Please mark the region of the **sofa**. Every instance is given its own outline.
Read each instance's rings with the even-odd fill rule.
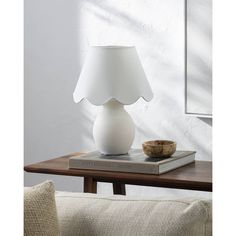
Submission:
[[[24,235],[27,236],[208,236],[212,235],[212,203],[210,199],[190,198],[173,199],[161,198],[149,198],[133,197],[118,195],[106,195],[83,193],[76,193],[55,191],[54,185],[52,181],[46,181],[42,183],[25,189],[24,194]]]
[[[212,235],[212,201],[205,199],[188,198],[184,199],[162,199],[164,198],[147,199],[136,197],[136,198],[118,195],[108,196],[96,194],[62,192],[56,192],[55,195],[57,213],[59,221],[60,231],[62,236],[125,236],[195,236],[207,236]]]

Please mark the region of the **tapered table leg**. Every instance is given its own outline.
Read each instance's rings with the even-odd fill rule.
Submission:
[[[97,181],[91,177],[84,177],[84,192],[87,193],[97,193]]]
[[[113,182],[113,193],[115,194],[126,195],[125,184],[120,183],[116,182]]]

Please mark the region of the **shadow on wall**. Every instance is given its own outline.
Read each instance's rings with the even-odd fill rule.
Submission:
[[[198,119],[202,121],[212,127],[212,118],[206,118],[198,117]]]
[[[78,151],[88,149],[93,145],[92,132],[93,115],[89,107],[82,104],[74,104],[72,95],[77,82],[81,66],[79,30],[80,30],[80,14],[81,2],[77,0],[39,0],[25,0],[24,8],[25,20],[24,38],[25,42],[25,59],[24,104],[25,102],[24,113],[25,125],[24,160],[25,164],[32,163]],[[27,186],[39,183],[44,178],[48,177],[35,174],[31,174],[25,173],[25,185]],[[72,190],[71,183],[63,184],[62,177],[49,176],[54,180],[57,187]]]
[[[143,45],[150,49],[150,45],[159,45],[154,47],[147,51],[145,56],[152,57],[153,60],[157,60],[157,62],[154,62],[162,65],[161,66],[169,69],[174,66],[170,61],[163,59],[158,61],[156,57],[157,53],[162,53],[162,49],[163,41],[165,42],[165,45],[171,46],[168,41],[164,40],[163,32],[167,32],[167,28],[163,26],[162,22],[155,22],[155,25],[144,21],[141,16],[136,14],[135,9],[131,13],[130,9],[125,9],[125,0],[119,5],[108,1],[86,0],[83,5],[83,10],[88,12],[92,15],[97,18],[97,21],[103,21],[103,23],[113,27],[118,30],[123,30],[123,34],[119,36],[117,42],[123,42],[123,39],[127,36],[126,32],[131,33],[136,36],[129,38],[129,39],[133,38],[132,43],[137,42],[137,38],[143,38]],[[104,32],[104,41],[108,38],[112,39],[112,35],[109,35],[109,31],[111,28],[107,27],[108,31]],[[139,5],[147,6],[146,5],[145,1],[140,1]],[[147,45],[147,40],[149,42]],[[157,64],[154,66],[157,67]],[[144,51],[141,53],[145,53]]]

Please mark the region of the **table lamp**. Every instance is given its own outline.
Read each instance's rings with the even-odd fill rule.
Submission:
[[[96,146],[100,153],[107,155],[120,155],[128,153],[133,141],[135,133],[135,126],[131,117],[124,109],[124,105],[129,105],[134,103],[141,97],[147,101],[151,100],[153,96],[152,91],[146,77],[137,53],[135,47],[131,46],[94,46],[90,47],[73,95],[74,101],[77,103],[83,99],[87,99],[91,103],[98,106],[103,104],[103,107],[100,112],[95,121],[93,129],[93,135]]]

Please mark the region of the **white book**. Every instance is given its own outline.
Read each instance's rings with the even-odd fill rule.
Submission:
[[[103,155],[97,151],[91,152],[78,156],[74,156],[69,159],[69,168],[79,169],[96,170],[112,171],[123,172],[137,173],[154,174],[161,174],[177,168],[188,164],[194,162],[195,158],[195,151],[176,151],[171,157],[167,158],[152,158],[148,157],[144,154],[142,149],[131,149],[128,154],[122,155]]]

